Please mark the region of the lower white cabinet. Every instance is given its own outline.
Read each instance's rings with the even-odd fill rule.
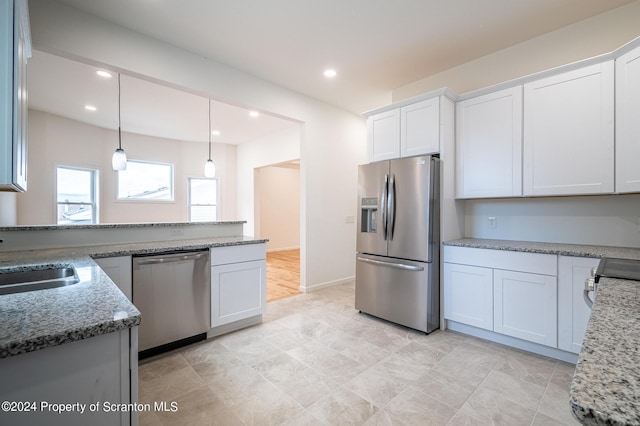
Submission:
[[[211,328],[216,327],[260,315],[264,312],[266,305],[266,244],[250,244],[245,245],[211,248]]]
[[[564,256],[559,256],[558,297],[558,348],[574,353],[579,354],[590,315],[591,309],[586,303],[583,294],[585,280],[591,276],[591,269],[599,264],[599,259]]]
[[[18,425],[127,425],[137,424],[137,412],[118,409],[123,404],[137,403],[137,347],[131,349],[130,340],[135,341],[136,329],[126,329],[120,331],[54,346],[0,360],[0,398],[4,401],[10,401],[22,404],[25,408],[0,413],[0,422],[3,426]],[[85,407],[82,415],[76,411],[56,412],[52,404],[77,404],[76,407]]]
[[[94,260],[100,267],[118,287],[127,298],[132,302],[132,260],[131,256],[118,256],[116,257],[98,258]]]
[[[489,330],[493,330],[493,270],[489,268],[456,264],[444,263],[444,278],[445,282],[444,291],[444,318]]]
[[[555,347],[557,343],[557,278],[553,276],[502,270],[494,270],[494,286],[493,290],[494,302],[494,331],[502,334],[545,345]]]

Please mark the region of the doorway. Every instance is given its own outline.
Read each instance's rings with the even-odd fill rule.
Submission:
[[[264,238],[268,238],[267,249],[267,302],[279,300],[300,294],[300,172],[299,161],[295,160],[271,165],[255,169],[254,189],[255,193],[255,222],[257,234]]]

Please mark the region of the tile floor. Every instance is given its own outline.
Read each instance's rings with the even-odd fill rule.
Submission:
[[[493,425],[576,425],[569,411],[568,391],[574,365],[538,356],[449,331],[426,335],[361,314],[354,310],[354,284],[348,283],[270,303],[261,324],[142,362],[139,369],[139,399],[141,403],[158,401],[177,402],[177,412],[143,412],[139,417],[141,425]]]

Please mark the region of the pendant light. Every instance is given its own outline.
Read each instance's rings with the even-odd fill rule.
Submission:
[[[215,177],[216,168],[214,163],[211,158],[211,101],[212,100],[208,99],[209,105],[209,116],[208,114],[209,119],[208,140],[209,140],[208,145],[208,152],[209,154],[208,159],[205,164],[205,168],[204,172],[206,177],[211,178]]]
[[[125,153],[121,145],[121,97],[120,76],[120,72],[118,75],[118,139],[119,143],[117,148],[112,157],[112,164],[113,170],[118,171],[126,170],[127,164],[127,158]]]

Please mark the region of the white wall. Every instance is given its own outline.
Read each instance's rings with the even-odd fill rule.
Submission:
[[[357,164],[366,160],[366,121],[359,116],[275,85],[238,70],[104,21],[52,0],[31,0],[30,11],[34,49],[102,66],[117,71],[165,84],[228,103],[270,112],[305,123],[300,151],[301,169],[301,277],[305,289],[340,282],[354,275],[355,230],[353,224],[345,224],[345,215],[355,215],[356,206]],[[246,211],[248,203],[240,198],[248,196],[244,191],[254,185],[243,180],[245,175],[238,169],[238,219],[245,219],[244,213],[252,214],[253,208]],[[238,152],[238,164],[243,163]]]
[[[256,236],[269,239],[267,246],[268,251],[288,250],[300,248],[300,174],[299,167],[294,167],[289,164],[264,167],[255,169],[256,208],[256,226]]]
[[[0,226],[13,226],[17,225],[17,200],[16,193],[10,192],[0,192]]]
[[[488,55],[395,89],[392,94],[394,102],[443,87],[449,87],[459,94],[478,89],[592,57],[611,52],[640,35],[640,0],[627,5],[576,23],[497,52]]]
[[[116,202],[117,173],[111,169],[111,156],[118,143],[117,131],[100,128],[44,112],[29,110],[29,154],[28,159],[29,181],[28,191],[17,195],[17,225],[33,225],[52,224],[56,223],[55,198],[55,171],[57,166],[62,165],[97,169],[99,173],[99,199],[100,223],[180,222],[188,220],[188,177],[204,177],[204,164],[208,156],[207,145],[203,143],[164,139],[123,132],[123,147],[129,159],[161,162],[174,164],[174,202]],[[216,162],[220,188],[220,201],[221,209],[218,220],[235,220],[236,187],[235,145],[212,144],[212,155]]]

